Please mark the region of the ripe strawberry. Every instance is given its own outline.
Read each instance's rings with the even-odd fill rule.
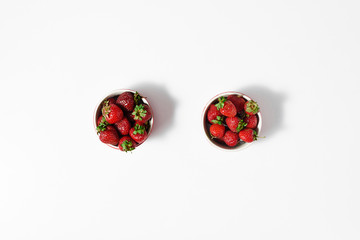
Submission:
[[[121,135],[128,135],[129,133],[129,131],[131,127],[131,125],[129,121],[125,116],[123,119],[118,122],[117,122],[114,124],[116,128],[117,128]]]
[[[259,107],[257,103],[255,101],[251,100],[245,103],[244,108],[245,112],[249,115],[253,115],[257,113],[259,111]]]
[[[109,105],[111,103],[112,104],[116,104],[116,98],[110,98],[106,100],[109,101]]]
[[[229,130],[225,132],[224,139],[225,144],[231,147],[232,147],[238,144],[239,140],[239,137],[237,133],[232,132],[232,131]]]
[[[106,129],[109,124],[106,120],[104,116],[100,115],[98,119],[97,120],[97,129],[96,127],[98,134],[101,131],[107,130]]]
[[[214,119],[215,121],[218,116],[221,116],[221,113],[220,112],[214,104],[211,104],[208,110],[207,114],[207,118],[210,123],[214,123],[212,122]]]
[[[237,111],[238,114],[241,110],[243,110],[244,109],[245,99],[240,96],[241,95],[237,95],[233,94],[234,95],[229,95],[227,98],[227,100],[231,101],[234,104]]]
[[[135,103],[134,102],[134,94],[130,92],[125,92],[121,94],[117,97],[116,104],[120,106],[123,110],[131,112],[132,111],[133,111]]]
[[[252,129],[256,128],[258,123],[258,119],[256,115],[250,115],[244,119],[244,121],[247,125],[245,126],[248,128],[252,128]]]
[[[134,140],[139,144],[143,143],[146,139],[147,137],[147,133],[144,126],[142,125],[137,124],[132,128],[130,129],[129,133],[130,137]]]
[[[245,129],[240,131],[239,134],[240,139],[245,142],[249,143],[255,141],[253,140],[257,140],[257,132],[255,130],[248,128]]]
[[[105,130],[101,131],[100,132],[99,137],[100,141],[101,141],[106,144],[118,145],[120,139],[118,134],[116,130],[113,126],[107,126]]]
[[[238,117],[227,117],[225,121],[227,125],[231,131],[237,133],[245,127],[246,123]]]
[[[136,146],[136,144],[132,138],[128,136],[125,136],[121,138],[119,142],[119,146],[118,144],[120,150],[123,151],[127,152],[130,151],[134,150]]]
[[[141,125],[145,123],[149,120],[150,120],[152,116],[151,111],[149,106],[145,104],[139,104],[141,105],[136,105],[133,112],[132,112],[131,116],[135,122]]]
[[[219,100],[219,103],[215,105],[222,115],[226,116],[227,117],[232,117],[236,116],[237,112],[235,105],[230,101],[228,99],[227,101],[225,97],[221,97],[217,100]]]
[[[106,100],[102,109],[102,114],[105,118],[108,123],[111,124],[115,123],[119,121],[123,118],[123,111],[115,104],[108,103],[110,102]]]
[[[212,124],[210,127],[210,133],[212,137],[217,138],[222,138],[224,136],[225,132],[225,126],[223,125],[216,124]]]

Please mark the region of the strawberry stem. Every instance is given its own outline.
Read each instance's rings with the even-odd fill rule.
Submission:
[[[132,111],[132,115],[134,115],[134,120],[139,120],[141,121],[143,117],[145,117],[147,112],[144,108],[144,107],[141,103],[140,105],[136,105],[133,112]]]
[[[224,102],[225,104],[226,98],[225,97],[222,97],[218,98],[218,100],[219,102],[216,104],[214,105],[218,108],[216,109],[219,110],[224,107]]]

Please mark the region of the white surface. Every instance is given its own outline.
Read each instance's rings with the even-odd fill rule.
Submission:
[[[175,239],[277,239],[360,239],[360,186],[358,93],[360,76],[360,3],[356,1],[75,1],[7,1],[0,1],[0,104],[1,110],[0,159],[0,239],[8,240],[21,239],[108,239]],[[93,129],[92,116],[95,105],[103,95],[117,88],[135,89],[146,95],[154,108],[157,126],[149,140],[132,154],[122,154],[100,143]],[[232,153],[220,151],[209,144],[203,134],[200,120],[204,104],[214,95],[227,90],[243,91],[259,102],[263,113],[265,138],[243,151]]]

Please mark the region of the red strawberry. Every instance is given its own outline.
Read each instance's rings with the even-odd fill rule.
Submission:
[[[219,99],[219,103],[215,105],[220,111],[221,114],[227,117],[232,117],[236,116],[237,112],[235,105],[230,101],[228,99],[227,101],[225,97],[220,97]]]
[[[96,128],[98,133],[102,131],[106,130],[106,129],[109,124],[106,120],[104,116],[100,115],[98,119],[97,120],[97,128]]]
[[[116,128],[117,128],[121,135],[128,135],[129,133],[129,131],[131,127],[131,125],[129,121],[125,116],[123,119],[118,122],[117,122],[114,124]]]
[[[222,138],[224,136],[225,132],[225,127],[224,125],[214,124],[210,126],[210,133],[212,137],[217,138]]]
[[[100,115],[97,120],[97,127],[103,120],[105,122],[106,121],[105,118],[101,115]]]
[[[240,139],[245,142],[249,143],[255,141],[253,140],[257,140],[257,132],[255,130],[248,128],[245,129],[240,131],[239,134]]]
[[[214,104],[211,104],[208,110],[207,114],[207,118],[210,123],[214,123],[212,121],[217,119],[218,116],[221,116],[221,113],[220,112]]]
[[[259,108],[258,104],[254,101],[252,100],[245,102],[244,108],[245,112],[249,115],[253,115],[259,112]]]
[[[139,104],[141,105],[136,105],[133,112],[132,112],[131,116],[135,122],[141,125],[145,123],[149,120],[150,120],[152,116],[151,111],[149,106],[145,104]]]
[[[225,132],[224,139],[225,144],[231,147],[232,147],[238,144],[239,140],[239,137],[237,133],[232,132],[232,131],[229,130]]]
[[[129,133],[130,137],[134,140],[139,144],[143,143],[146,139],[147,137],[147,133],[144,126],[142,125],[137,124],[132,128],[130,129]]]
[[[105,131],[100,131],[99,138],[102,142],[107,144],[118,145],[119,141],[119,136],[115,128],[111,126],[107,126]]]
[[[111,103],[112,104],[116,104],[116,98],[110,98],[106,100],[109,101],[109,105]]]
[[[136,146],[136,144],[132,138],[128,136],[125,136],[121,138],[119,142],[119,146],[118,144],[120,150],[123,151],[127,152],[130,151],[134,150]]]
[[[134,107],[134,94],[130,92],[125,92],[121,94],[117,97],[116,104],[122,107],[125,111],[129,111],[129,112],[133,111]]]
[[[258,119],[256,115],[250,115],[244,119],[245,123],[247,124],[246,127],[248,128],[252,128],[252,129],[256,128],[258,123]]]
[[[105,118],[108,123],[111,124],[115,123],[119,121],[123,118],[123,111],[115,104],[109,104],[109,101],[105,101],[102,110],[102,114]]]
[[[227,117],[225,121],[227,125],[231,131],[237,133],[242,129],[244,128],[246,124],[245,124],[243,120],[242,120],[238,117]]]
[[[238,113],[242,110],[244,109],[245,99],[240,96],[241,95],[237,95],[233,94],[235,95],[229,95],[227,98],[227,100],[231,101],[235,106]]]

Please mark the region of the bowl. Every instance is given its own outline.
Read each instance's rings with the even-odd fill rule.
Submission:
[[[93,123],[95,132],[99,135],[97,128],[97,122],[98,118],[102,115],[102,109],[104,101],[111,98],[116,97],[125,92],[130,92],[134,94],[137,92],[134,90],[128,89],[116,89],[118,90],[114,90],[103,97],[98,103],[95,108],[94,114],[93,117]],[[152,115],[151,119],[148,122],[146,129],[147,133],[147,137],[145,141],[141,143],[140,144],[136,143],[136,148],[138,147],[145,142],[149,137],[151,133],[153,128],[154,120],[153,111],[149,102],[146,97],[142,96],[141,93],[137,93],[141,96],[141,99],[142,103],[147,104]],[[119,146],[114,145],[110,144],[105,144],[114,149],[115,149],[119,150]],[[125,109],[122,109],[125,116],[126,111],[123,110]],[[121,139],[121,134],[117,131]],[[128,115],[131,112],[127,112]],[[102,143],[100,140],[99,141]]]
[[[226,145],[223,141],[213,137],[210,133],[210,127],[212,124],[208,121],[207,117],[207,113],[211,105],[211,104],[215,104],[218,103],[218,99],[221,97],[225,97],[226,98],[231,95],[237,95],[241,97],[246,101],[255,100],[244,94],[240,92],[232,91],[228,91],[219,94],[210,99],[203,109],[202,118],[202,123],[204,132],[207,139],[210,144],[215,147],[226,151],[236,151],[244,149],[254,143],[256,141],[250,142],[252,143],[245,142],[241,140],[234,146],[232,147]],[[258,122],[256,127],[254,130],[258,133],[256,134],[260,135],[262,124],[262,118],[260,110],[256,113],[256,114]],[[239,116],[239,114],[236,115]],[[225,119],[224,122],[225,124]]]

